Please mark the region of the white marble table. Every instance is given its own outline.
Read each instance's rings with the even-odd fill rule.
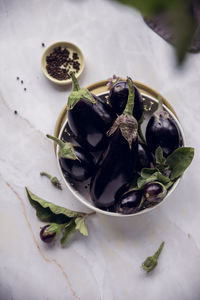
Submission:
[[[200,54],[190,55],[184,67],[180,70],[176,69],[173,49],[145,25],[139,13],[109,0],[45,0],[41,1],[37,0],[0,0],[0,138],[0,267],[0,300],[61,300],[65,299],[102,300],[134,299],[141,300],[200,300],[200,294],[200,172],[200,140],[199,136],[200,124]],[[63,191],[54,190],[46,178],[40,178],[39,171],[46,170],[60,178],[51,141],[44,137],[46,133],[53,133],[57,116],[66,102],[71,87],[61,89],[51,84],[41,73],[40,60],[44,49],[41,44],[49,45],[60,40],[74,42],[82,49],[86,62],[86,68],[80,80],[82,86],[107,78],[113,74],[124,76],[130,75],[136,80],[144,83],[156,89],[166,97],[177,112],[185,133],[187,144],[196,148],[195,159],[176,190],[162,206],[147,214],[135,217],[121,219],[98,215],[92,217],[87,221],[89,235],[86,239],[78,233],[72,237],[67,245],[63,249],[59,243],[50,247],[40,240],[39,233],[41,225],[27,199],[24,187],[28,186],[30,190],[47,200],[66,207],[79,210],[85,210],[65,187]],[[140,267],[145,257],[152,254],[163,239],[166,243],[157,267],[149,276]],[[16,109],[19,114],[13,114]],[[18,75],[20,80],[15,80]]]

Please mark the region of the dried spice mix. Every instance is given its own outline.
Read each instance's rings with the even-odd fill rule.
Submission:
[[[75,52],[70,52],[67,48],[63,48],[59,46],[60,47],[54,48],[54,49],[52,53],[50,53],[50,55],[46,57],[46,64],[47,62],[46,68],[48,73],[53,77],[58,80],[66,80],[70,78],[70,73],[73,72],[77,73],[80,69],[80,65],[79,58],[78,54]]]

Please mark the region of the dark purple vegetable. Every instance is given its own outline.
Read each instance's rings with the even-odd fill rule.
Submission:
[[[110,138],[108,146],[97,166],[97,172],[92,178],[90,188],[91,199],[93,200],[97,207],[104,208],[111,207],[115,202],[119,194],[124,193],[130,181],[137,164],[138,152],[137,122],[132,115],[132,110],[134,103],[134,95],[131,82],[130,84],[131,79],[128,79],[130,87],[129,98],[125,111],[122,115],[118,117],[109,132]]]
[[[150,163],[153,162],[153,157],[151,153],[146,145],[142,143],[139,143],[138,146],[138,161],[137,170],[139,171],[143,168],[150,168]]]
[[[65,175],[67,175],[71,178],[78,181],[83,181],[89,178],[93,175],[95,168],[95,164],[93,155],[86,151],[82,148],[79,146],[74,146],[70,143],[65,143],[55,137],[48,135],[47,136],[47,137],[55,141],[59,146],[60,147],[58,155],[59,157],[59,161],[62,169]]]
[[[108,140],[106,133],[113,124],[117,116],[110,106],[96,96],[92,95],[87,89],[81,89],[78,84],[77,80],[72,73],[72,78],[74,86],[73,90],[68,99],[68,114],[67,112],[68,122],[69,126],[77,142],[86,150],[91,152],[103,150],[106,147]]]
[[[123,112],[126,106],[128,98],[129,90],[128,85],[126,81],[120,81],[115,83],[112,87],[110,91],[109,98],[109,102],[114,111],[120,116]],[[132,83],[134,87],[134,102],[133,115],[136,119],[138,121],[141,119],[143,112],[144,109],[142,97],[139,91],[136,86]]]
[[[163,153],[165,157],[166,157],[172,153],[173,151],[181,146],[181,138],[179,129],[177,125],[167,112],[163,110],[162,106],[162,102],[163,101],[159,100],[160,102],[157,110],[150,119],[147,125],[146,130],[146,138],[147,144],[151,151],[154,152],[160,145],[163,150]]]
[[[42,241],[46,243],[50,243],[53,242],[54,238],[55,239],[56,234],[55,230],[54,232],[47,232],[47,228],[48,229],[50,225],[46,225],[42,227],[40,233],[40,237]]]
[[[165,196],[167,194],[167,190],[164,185],[159,182],[151,182],[147,184],[146,184],[143,191],[144,196],[147,201],[152,202],[160,202]]]
[[[123,194],[117,201],[116,206],[116,212],[124,214],[131,214],[137,212],[137,211],[142,199],[142,191],[140,190],[133,190]]]

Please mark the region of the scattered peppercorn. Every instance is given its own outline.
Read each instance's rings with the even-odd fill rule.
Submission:
[[[80,70],[80,66],[79,57],[77,53],[76,52],[70,53],[70,51],[66,48],[61,48],[61,46],[58,47],[53,49],[53,51],[50,55],[46,57],[47,66],[46,67],[48,73],[53,77],[59,80],[65,80],[70,78],[70,74],[72,71],[76,73]],[[72,58],[70,56],[71,54]]]
[[[26,91],[26,88],[24,88],[24,91]]]
[[[45,47],[45,45],[46,44],[42,43],[42,47]]]
[[[17,114],[18,113],[16,109],[14,112],[14,114]]]
[[[23,80],[21,80],[21,84],[23,84]]]
[[[15,78],[18,80],[19,80],[19,77]]]

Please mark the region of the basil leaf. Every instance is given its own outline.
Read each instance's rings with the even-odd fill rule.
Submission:
[[[194,155],[194,148],[188,147],[181,147],[177,149],[173,151],[174,152],[167,157],[167,162],[170,168],[171,172],[170,179],[173,180],[181,176],[190,164],[192,162]]]
[[[148,177],[147,176],[144,178],[142,177],[138,178],[137,185],[139,189],[142,189],[146,184],[154,181],[158,181],[164,184],[170,182],[170,179],[166,176],[162,175],[160,172],[156,172],[154,173]]]
[[[161,172],[168,169],[169,168],[169,164],[168,166],[166,158],[163,155],[163,151],[161,147],[159,146],[156,150],[155,152],[156,166]]]
[[[76,230],[76,224],[73,218],[65,227],[62,234],[62,237],[60,241],[61,245],[63,245],[68,241],[70,237]]]
[[[70,217],[71,218],[77,217],[81,214],[78,212],[72,211],[67,209],[63,207],[58,206],[50,202],[46,201],[32,193],[27,187],[26,189],[27,195],[32,206],[36,209],[36,213],[39,219],[43,221],[53,222],[57,223],[61,219],[63,224],[63,220],[64,218],[64,222],[68,222]],[[55,219],[59,219],[56,222]]]
[[[85,218],[83,217],[79,217],[75,219],[76,226],[76,230],[80,230],[78,231],[85,236],[88,236],[88,232],[85,222]]]
[[[141,177],[146,178],[147,178],[160,170],[156,169],[158,168],[143,168],[141,171]]]

